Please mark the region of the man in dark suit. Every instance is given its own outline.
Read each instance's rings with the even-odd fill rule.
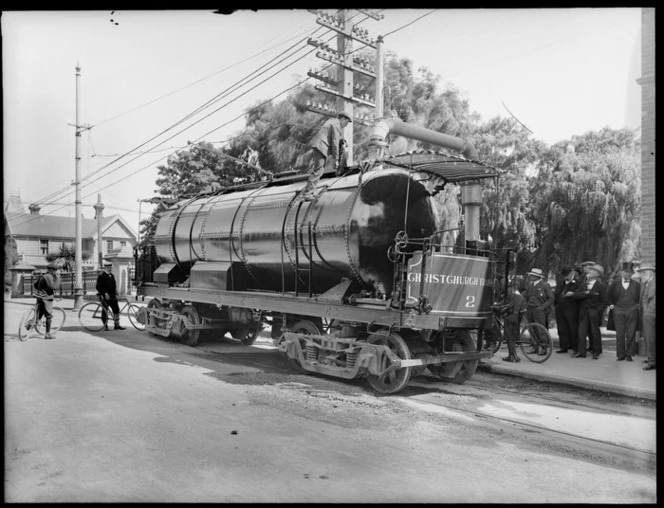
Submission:
[[[578,341],[578,302],[573,298],[574,294],[578,287],[579,283],[580,268],[576,267],[564,266],[561,272],[563,280],[558,283],[554,292],[555,300],[555,310],[556,322],[559,338],[559,349],[556,353],[566,353],[570,347],[577,353]]]
[[[639,282],[631,279],[632,271],[631,263],[624,262],[617,278],[610,286],[608,292],[608,299],[609,309],[612,311],[616,334],[617,361],[627,360],[632,362],[632,358],[636,353],[636,344],[635,340],[639,313],[639,304],[641,288]]]
[[[575,293],[574,298],[580,301],[579,312],[578,352],[571,357],[578,358],[586,357],[586,351],[592,351],[592,357],[596,360],[602,352],[602,342],[600,327],[602,316],[606,306],[607,296],[607,289],[600,279],[604,274],[604,270],[601,265],[595,264],[587,268],[586,279],[584,283],[580,285]],[[586,350],[586,336],[590,337],[590,345]]]
[[[105,309],[110,307],[113,312],[115,330],[124,330],[125,328],[120,325],[120,313],[117,298],[117,286],[114,276],[111,271],[112,267],[112,263],[106,261],[103,266],[104,270],[97,278],[96,288]],[[103,309],[101,318],[104,325],[104,330],[108,331],[107,321],[108,317],[106,311]]]

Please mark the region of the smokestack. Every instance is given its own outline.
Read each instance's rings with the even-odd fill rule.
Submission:
[[[29,206],[29,210],[31,214],[39,215],[39,212],[41,208],[41,206],[37,204],[32,204],[30,205]]]

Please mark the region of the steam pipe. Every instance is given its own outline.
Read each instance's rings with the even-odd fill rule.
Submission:
[[[382,146],[387,135],[391,133],[404,136],[409,138],[428,143],[455,150],[461,153],[466,159],[476,160],[479,158],[478,153],[473,144],[466,140],[402,122],[399,118],[383,118],[377,121],[371,129],[369,146]]]

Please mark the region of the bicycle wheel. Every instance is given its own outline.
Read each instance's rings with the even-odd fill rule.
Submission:
[[[527,323],[522,327],[519,338],[519,345],[522,352],[530,361],[537,363],[543,363],[551,356],[553,348],[552,340],[547,328],[540,324],[536,323]]]
[[[142,307],[138,305],[130,303],[127,308],[127,312],[129,320],[134,327],[135,328],[140,331],[144,331],[146,326],[147,318],[147,314],[146,310]]]
[[[53,333],[57,332],[64,324],[66,319],[66,313],[64,309],[60,307],[55,307],[55,305],[52,309],[52,317],[50,329],[50,332]]]
[[[105,324],[102,321],[102,314],[103,306],[98,302],[90,302],[85,304],[80,308],[78,316],[81,326],[87,330],[92,332],[101,331]]]
[[[25,313],[22,317],[19,325],[18,336],[21,341],[25,341],[29,338],[33,338],[40,335],[40,330],[37,324],[38,320],[36,319],[36,315],[34,307]]]

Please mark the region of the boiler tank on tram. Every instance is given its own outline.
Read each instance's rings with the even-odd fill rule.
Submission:
[[[337,285],[345,278],[357,281],[361,286],[389,296],[393,286],[393,264],[387,256],[398,232],[405,231],[410,239],[431,236],[438,229],[439,219],[435,204],[418,175],[399,168],[388,168],[370,172],[322,180],[318,199],[303,202],[298,196],[305,183],[276,183],[190,199],[165,212],[158,222],[155,238],[156,248],[162,264],[154,275],[165,281],[169,271],[177,271],[182,282],[189,277],[189,287],[205,289],[294,291],[311,289],[312,293],[321,294]]]

